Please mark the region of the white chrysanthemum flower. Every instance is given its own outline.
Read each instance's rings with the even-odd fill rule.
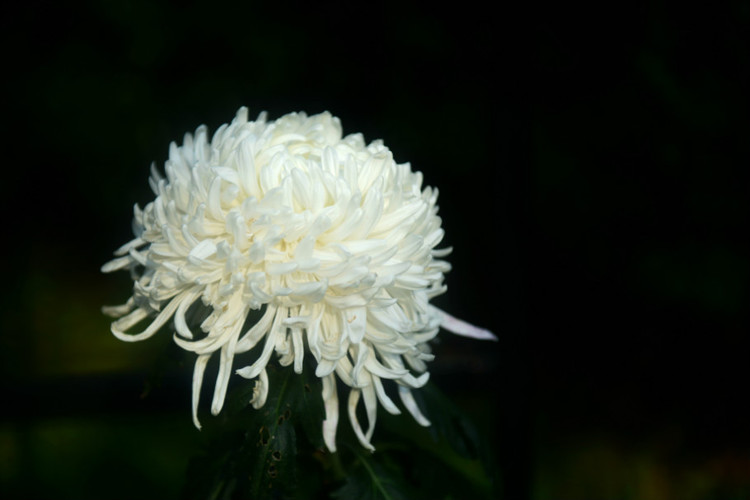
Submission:
[[[106,313],[120,318],[112,324],[112,333],[124,342],[147,339],[174,317],[175,343],[197,354],[193,378],[192,418],[198,427],[197,409],[204,371],[211,356],[218,351],[220,362],[211,408],[215,416],[222,408],[235,356],[262,344],[259,359],[235,372],[257,382],[251,403],[256,409],[264,405],[269,390],[266,366],[275,350],[281,364],[301,373],[306,348],[315,359],[326,413],[322,431],[327,447],[334,452],[339,407],[336,376],[349,387],[348,412],[354,430],[362,445],[370,450],[378,401],[390,414],[400,411],[384,390],[383,379],[396,380],[402,404],[421,425],[430,425],[415,403],[411,390],[427,383],[427,362],[433,358],[428,344],[442,326],[458,334],[487,339],[495,338],[491,333],[463,322],[428,304],[431,298],[444,292],[443,275],[451,267],[442,259],[451,249],[434,249],[444,236],[436,204],[437,190],[422,187],[422,173],[412,171],[409,164],[397,164],[381,140],[366,145],[360,133],[342,137],[340,121],[328,113],[311,116],[296,112],[269,123],[263,113],[256,121],[248,121],[246,108],[241,108],[230,125],[222,125],[210,139],[205,125],[185,136],[182,147],[171,143],[164,178],[152,167],[151,186],[157,197],[142,210],[135,206],[135,239],[120,248],[102,269],[105,273],[129,267],[134,279],[133,296],[122,306],[104,308]],[[196,341],[185,317],[186,312],[198,299],[211,312],[199,327],[206,335]],[[360,396],[364,401],[369,426],[364,432],[355,413]],[[251,310],[261,310],[260,319],[246,331],[242,329]],[[125,332],[155,314],[146,330],[132,335]]]

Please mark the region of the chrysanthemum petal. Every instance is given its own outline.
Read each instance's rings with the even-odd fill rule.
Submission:
[[[237,370],[236,373],[241,376],[248,379],[254,379],[264,369],[268,362],[275,346],[278,335],[282,335],[282,316],[284,315],[277,311],[270,329],[266,337],[266,342],[262,351],[258,359],[251,365]]]
[[[444,311],[435,307],[431,308],[441,316],[441,326],[455,334],[472,338],[483,340],[498,340],[496,336],[490,331],[470,324],[452,316]]]
[[[101,272],[108,273],[125,268],[126,267],[133,263],[133,259],[129,256],[125,256],[123,257],[119,257],[108,262],[101,267]]]
[[[129,341],[140,340],[134,335],[128,335],[121,332],[128,329],[137,324],[148,316],[148,311],[142,308],[138,308],[111,324],[112,333],[118,338],[125,341]]]
[[[131,249],[137,248],[146,244],[147,242],[141,238],[138,237],[123,245],[114,252],[114,256],[122,256],[128,254]]]
[[[324,441],[328,449],[332,452],[336,452],[336,446],[335,439],[339,415],[339,403],[337,395],[336,380],[334,374],[330,374],[322,378],[322,396],[324,403],[326,416],[322,426],[322,430]]]
[[[403,368],[397,369],[388,368],[382,365],[376,358],[373,352],[371,351],[364,365],[367,370],[375,376],[388,379],[399,379],[409,373],[407,369]]]
[[[192,339],[193,335],[185,319],[185,314],[190,306],[197,300],[201,293],[200,288],[194,288],[191,292],[186,295],[177,308],[174,317],[175,328],[178,334],[188,339]]]
[[[238,321],[238,325],[230,330],[231,331],[229,341],[221,347],[220,361],[220,365],[217,377],[214,394],[212,401],[211,411],[213,415],[218,415],[223,405],[228,386],[228,382],[230,377],[237,339],[242,323]]]
[[[102,312],[108,316],[118,318],[128,313],[133,310],[135,303],[132,297],[127,300],[127,303],[117,306],[102,306]]]
[[[315,375],[320,378],[324,378],[330,374],[336,369],[338,364],[338,360],[332,360],[324,358],[319,360],[316,370]]]
[[[203,377],[207,363],[210,357],[210,354],[205,354],[197,357],[195,363],[193,376],[192,399],[192,414],[193,422],[197,429],[202,429],[197,415],[198,406],[203,379]]]
[[[302,328],[296,327],[291,329],[291,333],[294,357],[294,371],[298,374],[302,373],[303,368],[304,352],[303,345]]]
[[[375,390],[372,384],[369,384],[361,389],[368,419],[368,428],[365,437],[368,443],[371,440],[375,427],[377,415],[377,399]]]
[[[253,407],[257,410],[264,406],[268,395],[269,385],[267,372],[264,368],[260,373],[259,378],[256,380],[253,392],[253,396],[250,402]]]
[[[385,409],[391,414],[395,415],[399,415],[401,412],[391,399],[385,392],[382,382],[378,376],[372,375],[373,383],[378,399]]]
[[[408,387],[398,386],[399,395],[404,405],[417,422],[421,425],[426,427],[431,425],[429,420],[422,414],[414,399],[413,395]]]
[[[354,308],[348,309],[344,312],[342,317],[345,333],[352,344],[359,344],[365,335],[365,331],[367,320],[367,309],[363,307]]]
[[[375,450],[368,438],[362,430],[356,414],[356,409],[360,396],[360,389],[351,389],[348,400],[348,412],[350,421],[353,429],[361,445],[370,451],[374,451]]]

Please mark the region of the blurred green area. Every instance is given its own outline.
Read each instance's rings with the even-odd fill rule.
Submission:
[[[657,436],[637,443],[628,443],[610,435],[588,435],[575,436],[575,441],[570,440],[565,446],[552,452],[548,451],[538,463],[533,498],[541,500],[553,498],[566,499],[591,498],[647,500],[740,499],[750,498],[750,482],[748,476],[750,465],[746,450],[717,452],[707,457],[684,452],[686,443],[675,443],[672,437]]]
[[[181,413],[129,417],[116,416],[98,417],[64,417],[0,424],[0,490],[5,498],[94,499],[177,498],[181,492],[189,459],[195,452],[199,442],[189,420]]]
[[[170,338],[163,334],[143,343],[123,344],[112,337],[100,306],[126,301],[131,286],[126,274],[103,276],[97,270],[130,235],[131,205],[149,202],[148,163],[164,159],[169,142],[204,122],[213,130],[243,104],[276,117],[291,110],[330,111],[342,118],[345,132],[362,131],[368,140],[383,137],[399,161],[408,161],[439,189],[447,244],[455,247],[449,294],[438,303],[459,316],[495,330],[502,340],[492,347],[449,338],[438,345],[434,380],[468,412],[497,449],[506,498],[562,499],[737,499],[750,497],[750,433],[744,401],[750,375],[748,218],[750,3],[738,0],[700,9],[666,2],[644,2],[616,12],[614,7],[553,6],[532,12],[511,3],[500,17],[477,5],[423,9],[411,4],[355,5],[309,5],[295,9],[267,3],[81,2],[71,5],[35,1],[13,6],[0,22],[8,74],[2,81],[6,156],[0,192],[8,237],[2,247],[5,283],[0,309],[0,387],[7,398],[0,416],[0,498],[176,498],[184,481],[187,463],[203,442],[189,420],[189,365],[165,368],[165,385],[142,393]]]

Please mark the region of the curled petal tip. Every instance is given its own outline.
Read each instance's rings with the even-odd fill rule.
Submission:
[[[441,321],[440,323],[442,327],[451,332],[458,335],[481,340],[488,340],[497,341],[498,339],[492,332],[486,329],[478,327],[457,318],[437,308],[433,308],[439,313]]]

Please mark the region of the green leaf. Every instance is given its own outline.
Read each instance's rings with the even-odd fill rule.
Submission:
[[[252,457],[247,457],[250,473],[248,486],[250,491],[255,493],[247,498],[276,498],[278,492],[289,491],[296,480],[296,434],[294,425],[291,421],[293,400],[299,395],[294,393],[295,388],[292,379],[297,377],[292,370],[270,366],[269,371],[269,384],[276,389],[269,392],[269,396],[263,408],[256,410],[260,423],[255,441],[256,450],[250,450]]]
[[[414,497],[406,495],[407,487],[403,478],[395,467],[383,465],[378,461],[385,459],[385,454],[379,457],[375,454],[367,456],[366,451],[352,448],[357,460],[349,474],[347,475],[343,485],[330,496],[333,498],[347,500],[351,499],[364,500],[406,500]]]
[[[299,464],[307,460],[305,473],[316,466],[312,457],[323,441],[320,427],[324,416],[319,387],[315,387],[314,375],[298,375],[289,367],[282,367],[270,362],[267,368],[270,388],[265,406],[257,410],[249,406],[254,382],[247,381],[231,391],[227,398],[226,410],[217,418],[211,419],[204,424],[204,432],[208,433],[209,445],[205,453],[191,462],[185,497],[199,499],[276,499],[297,497]],[[307,438],[303,440],[306,457],[298,457],[298,429]],[[304,489],[310,490],[312,485],[304,483]]]
[[[419,405],[431,422],[431,427],[424,428],[403,415],[397,416],[383,415],[380,438],[387,440],[385,446],[378,441],[375,445],[378,452],[389,446],[394,448],[393,454],[402,449],[401,456],[396,456],[408,472],[406,476],[410,483],[428,498],[454,499],[469,498],[485,499],[494,498],[499,488],[500,477],[487,439],[481,439],[471,420],[431,382],[413,393]]]
[[[440,391],[434,383],[429,383],[418,391],[414,391],[416,400],[429,416],[432,425],[427,429],[435,441],[445,440],[455,452],[465,458],[474,459],[486,458],[486,441],[481,440],[477,430],[470,419],[453,401]]]
[[[325,418],[325,410],[322,395],[322,384],[319,378],[314,375],[315,368],[314,363],[306,364],[302,374],[295,374],[291,367],[281,368],[288,372],[290,379],[289,400],[292,418],[295,424],[299,424],[308,443],[313,449],[324,448],[324,443],[322,432],[322,423]]]

